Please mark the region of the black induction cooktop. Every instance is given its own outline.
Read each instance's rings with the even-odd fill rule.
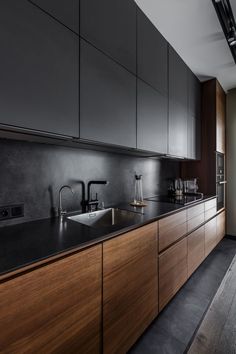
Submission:
[[[194,194],[188,194],[180,196],[172,195],[174,196],[163,195],[146,198],[146,200],[155,202],[174,203],[174,204],[187,205],[194,203],[203,199],[203,194],[201,193],[198,193]]]

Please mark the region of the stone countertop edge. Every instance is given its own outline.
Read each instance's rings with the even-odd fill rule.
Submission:
[[[56,249],[55,250],[51,249],[44,251],[45,255],[36,256],[30,259],[26,259],[14,264],[14,260],[7,262],[5,266],[1,265],[2,257],[0,252],[0,283],[20,274],[47,264],[69,255],[85,249],[139,228],[181,211],[215,198],[217,197],[215,196],[205,196],[200,200],[184,206],[179,204],[174,204],[159,202],[148,201],[148,207],[155,209],[155,206],[164,209],[168,209],[168,211],[153,215],[146,215],[142,222],[126,226],[113,231],[109,230],[107,234],[105,230],[96,230],[73,221],[69,221],[74,226],[73,234],[77,234],[77,231],[82,233],[85,239],[87,239],[86,233],[93,233],[92,238],[86,241],[82,241],[78,238],[78,242],[72,242],[71,246],[67,245],[61,247],[60,250]],[[26,233],[25,239],[27,242],[27,232],[29,240],[32,237],[28,234],[33,232],[38,223],[49,223],[50,228],[53,223],[52,219],[43,219],[36,221],[28,222],[11,226],[0,228],[0,250],[7,250],[7,246],[11,246],[11,242],[7,245],[8,241],[9,240],[4,238],[10,236],[17,240],[17,229],[19,228]],[[134,208],[125,203],[117,206],[118,208],[132,211]],[[14,257],[8,249],[10,255],[4,255],[6,260]],[[55,218],[54,222],[57,227],[59,224],[59,218]],[[21,253],[22,246],[19,242],[17,246],[17,247]],[[28,252],[33,246],[30,243]],[[64,231],[64,236],[66,235],[67,231]],[[60,238],[59,231],[57,237]],[[20,241],[20,242],[24,242],[24,238]],[[50,235],[50,230],[48,230],[48,234]],[[78,236],[75,235],[74,235],[73,239]]]

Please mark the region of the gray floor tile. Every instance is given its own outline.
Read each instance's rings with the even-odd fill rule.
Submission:
[[[133,354],[180,354],[184,353],[196,330],[200,324],[202,319],[216,292],[232,260],[236,253],[236,241],[225,238],[207,258],[177,294],[174,298],[166,307],[128,353]]]
[[[147,354],[145,353],[152,354],[182,354],[184,351],[186,346],[173,337],[170,336],[169,333],[162,328],[156,327],[155,323],[148,330],[141,338],[137,344],[129,352],[129,354]]]

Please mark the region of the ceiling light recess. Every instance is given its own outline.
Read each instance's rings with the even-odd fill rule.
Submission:
[[[236,64],[236,24],[231,6],[230,1],[231,0],[212,0],[214,6],[218,17],[220,22],[227,41],[235,62]]]

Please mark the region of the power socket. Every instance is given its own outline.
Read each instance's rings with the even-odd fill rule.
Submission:
[[[0,221],[8,219],[23,217],[24,215],[24,204],[17,204],[19,205],[1,206],[0,209]]]

